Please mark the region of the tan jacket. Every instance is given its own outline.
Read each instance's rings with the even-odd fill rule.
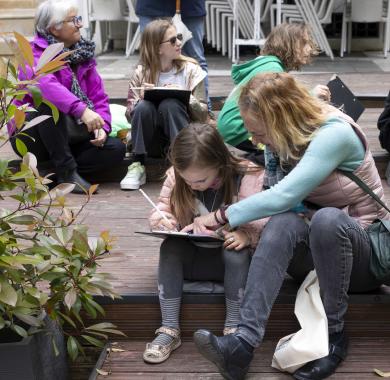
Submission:
[[[264,172],[262,168],[257,171],[249,172],[243,176],[239,190],[237,201],[241,200],[254,194],[262,190]],[[166,173],[166,178],[163,184],[158,200],[157,207],[176,225],[176,221],[171,211],[169,202],[171,193],[175,183],[175,177],[173,168],[171,166]],[[246,231],[250,239],[250,248],[255,249],[260,238],[260,234],[268,220],[268,218],[254,221],[240,226],[239,230]],[[149,219],[151,229],[156,228],[161,221],[161,216],[153,209]],[[247,162],[248,167],[256,167],[254,164]]]
[[[189,115],[191,120],[195,122],[206,122],[208,115],[208,109],[205,90],[204,80],[207,75],[205,71],[202,70],[200,66],[186,60],[184,69],[186,73],[186,89],[192,92],[189,105]],[[145,81],[143,74],[143,66],[138,64],[130,80],[128,94],[126,116],[129,122],[131,122],[132,113],[140,98],[140,90],[132,89],[141,87]]]
[[[321,206],[342,208],[352,217],[358,220],[362,227],[366,227],[372,223],[375,219],[390,219],[390,214],[369,195],[362,190],[356,183],[343,175],[339,171],[334,171],[331,175],[326,178],[323,183],[316,188],[306,199],[309,201]],[[336,114],[351,124],[354,130],[361,140],[365,148],[365,156],[363,162],[353,173],[364,181],[385,204],[384,193],[379,175],[372,155],[369,149],[367,140],[361,128],[349,117],[340,111],[335,111]]]

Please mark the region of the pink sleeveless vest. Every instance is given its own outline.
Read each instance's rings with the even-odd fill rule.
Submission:
[[[364,228],[371,224],[375,219],[390,219],[390,214],[369,195],[364,192],[357,184],[336,170],[321,183],[306,199],[311,202],[320,206],[329,207],[335,207],[343,210],[352,217],[358,220],[362,227]],[[342,118],[350,124],[363,143],[365,150],[365,156],[363,162],[353,173],[364,181],[385,204],[384,193],[379,175],[372,155],[369,149],[367,140],[362,130],[351,118],[340,111],[337,111],[335,116]]]

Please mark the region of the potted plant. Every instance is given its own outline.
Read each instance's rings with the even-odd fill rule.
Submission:
[[[109,274],[97,273],[98,263],[110,249],[113,240],[106,230],[94,241],[89,240],[87,227],[77,223],[77,218],[86,203],[77,208],[68,207],[65,195],[73,189],[73,184],[61,184],[49,190],[50,176],[41,177],[38,171],[36,158],[28,152],[26,146],[16,135],[16,146],[23,159],[17,171],[10,169],[8,160],[0,159],[0,338],[1,378],[47,379],[66,378],[66,363],[65,350],[73,360],[83,351],[82,342],[102,347],[109,333],[120,334],[111,323],[101,323],[86,327],[81,316],[85,313],[94,318],[99,313],[104,315],[104,309],[92,299],[94,294],[117,297],[109,281]],[[63,48],[63,44],[51,45],[34,68],[32,50],[27,40],[18,33],[14,33],[16,41],[13,45],[16,59],[16,65],[3,59],[0,63],[0,150],[9,141],[4,129],[8,123],[14,123],[18,134],[49,116],[41,116],[26,122],[26,115],[35,109],[30,105],[16,106],[12,104],[14,99],[23,99],[26,93],[32,94],[35,108],[44,102],[52,108],[54,119],[58,119],[58,112],[55,107],[44,99],[36,85],[39,78],[62,68],[67,53],[59,54]],[[33,72],[32,79],[25,81],[18,81],[16,66],[23,71],[28,64]],[[85,199],[87,203],[95,189],[91,188]]]

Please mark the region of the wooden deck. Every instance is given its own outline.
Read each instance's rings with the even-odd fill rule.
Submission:
[[[138,379],[149,380],[166,379],[173,380],[192,379],[213,380],[222,379],[215,366],[203,358],[197,351],[195,345],[191,342],[184,342],[182,346],[172,354],[169,360],[159,365],[152,365],[144,363],[142,359],[142,353],[145,347],[145,342],[130,342],[120,342],[112,347],[123,349],[123,352],[103,352],[98,368],[110,374],[104,377],[96,372],[92,374],[90,380],[94,379],[93,375],[95,374],[97,380],[107,379],[112,380]],[[336,374],[328,378],[332,380],[362,380],[375,379],[374,368],[384,371],[390,371],[390,342],[386,339],[378,339],[366,338],[364,339],[351,339],[348,358],[339,366]],[[290,375],[279,372],[270,366],[277,340],[266,340],[256,352],[247,379],[282,380],[293,379]]]
[[[148,218],[150,207],[138,191],[121,191],[118,183],[101,183],[99,193],[93,197],[82,213],[80,221],[89,226],[90,236],[98,236],[102,230],[109,230],[116,240],[113,250],[101,263],[100,271],[108,272],[116,276],[112,282],[115,289],[122,296],[122,300],[113,301],[97,297],[106,310],[106,316],[98,321],[106,320],[116,324],[118,328],[126,333],[131,342],[120,342],[126,352],[111,355],[109,365],[113,374],[108,379],[221,379],[215,369],[203,360],[196,352],[192,343],[188,342],[165,364],[158,366],[143,365],[141,357],[145,342],[152,338],[154,329],[159,326],[161,320],[157,295],[157,270],[160,239],[134,234],[139,230],[148,230]],[[381,292],[365,295],[352,295],[347,318],[348,335],[354,337],[350,356],[334,379],[373,379],[372,368],[377,367],[388,372],[390,347],[388,343],[390,336],[390,294]],[[269,366],[272,350],[275,345],[275,339],[297,330],[298,326],[293,313],[293,305],[296,288],[292,284],[286,283],[273,310],[267,329],[267,341],[256,356],[249,379],[286,379],[291,377],[273,371]],[[225,309],[222,295],[212,295],[186,294],[183,302],[181,327],[184,338],[188,341],[196,329],[203,327],[218,333],[222,330]],[[368,80],[366,74],[344,74],[340,76],[356,94],[383,98],[390,87],[390,74],[370,74]],[[381,105],[375,105],[376,108],[367,108],[359,121],[367,135],[371,149],[382,174],[389,158],[379,145],[376,122],[381,110]],[[226,96],[233,86],[228,77],[212,77],[211,96]],[[106,86],[111,99],[123,99],[127,91],[127,81],[107,81]],[[143,188],[154,201],[158,198],[162,180],[157,181],[158,173],[163,174],[160,166]],[[72,380],[86,379],[90,371],[90,365],[81,363],[72,366]],[[317,83],[326,83],[330,74],[296,74],[311,86]],[[69,205],[76,207],[83,202],[84,196],[71,194],[68,198]],[[16,158],[9,146],[0,151],[0,158]],[[390,201],[390,188],[385,184],[386,197]],[[6,202],[2,201],[2,206],[6,208]]]

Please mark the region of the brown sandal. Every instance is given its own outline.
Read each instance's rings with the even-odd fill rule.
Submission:
[[[149,343],[146,344],[146,348],[143,354],[143,358],[145,362],[150,363],[161,363],[168,359],[171,353],[181,345],[180,332],[181,331],[168,327],[163,326],[156,330],[155,334],[157,335],[163,333],[170,336],[174,338],[170,344],[166,345],[160,345]]]

